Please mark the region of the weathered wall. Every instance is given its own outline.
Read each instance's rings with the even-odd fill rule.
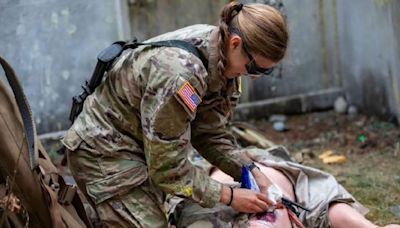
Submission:
[[[71,102],[71,97],[79,91],[80,84],[89,76],[96,62],[96,57],[99,51],[113,41],[124,36],[122,18],[122,1],[102,1],[100,5],[98,0],[88,0],[84,1],[76,0],[61,1],[55,0],[0,0],[0,54],[10,62],[20,77],[33,110],[36,122],[40,132],[46,132],[64,129],[68,126],[67,118]],[[0,70],[0,75],[4,73]]]
[[[249,101],[256,101],[276,97],[303,93],[335,87],[339,86],[340,82],[339,78],[335,73],[336,65],[331,63],[337,61],[330,52],[332,48],[329,45],[330,43],[328,39],[335,33],[327,29],[333,27],[330,13],[327,13],[325,8],[332,7],[327,5],[321,0],[304,0],[300,1],[296,0],[282,0],[289,24],[290,38],[290,43],[287,56],[282,65],[282,72],[276,71],[274,77],[258,79],[254,81],[248,80]],[[280,73],[282,77],[278,77]]]
[[[228,0],[166,0],[162,1],[152,0],[130,0],[129,8],[130,16],[131,30],[132,36],[136,36],[140,41],[167,32],[172,31],[185,26],[202,23],[207,24],[217,24],[217,22],[220,11],[225,4],[229,2]]]
[[[273,76],[254,80],[245,80],[244,98],[238,108],[240,116],[244,117],[253,116],[259,118],[275,112],[289,113],[297,113],[314,110],[326,109],[331,107],[336,97],[342,94],[342,81],[340,69],[339,55],[340,51],[339,44],[339,27],[337,17],[337,4],[336,0],[282,0],[284,7],[283,11],[287,17],[290,35],[290,41],[287,55],[281,65],[275,71]],[[268,2],[265,0],[258,0],[254,2]],[[270,104],[280,102],[278,106]],[[279,98],[288,96],[283,100]],[[272,0],[271,3],[278,0]]]
[[[67,118],[72,96],[78,92],[83,81],[90,75],[95,63],[98,52],[114,40],[123,38],[127,40],[132,34],[142,40],[155,35],[191,24],[200,23],[216,24],[220,10],[228,0],[121,0],[107,1],[89,0],[85,1],[73,0],[66,1],[48,0],[0,0],[0,52],[15,68],[22,81],[32,106],[41,133],[68,128]],[[277,71],[275,77],[260,79],[256,81],[246,80],[242,102],[257,101],[290,95],[314,93],[318,91],[329,91],[339,91],[335,88],[344,87],[347,98],[367,112],[389,118],[400,114],[400,63],[400,9],[400,2],[396,0],[282,0],[285,6],[284,10],[288,18],[291,36],[291,41],[288,55],[283,63],[281,74]],[[257,2],[273,2],[278,0],[257,0]],[[249,0],[242,2],[254,2]]]
[[[400,1],[394,0],[301,0],[283,0],[290,27],[291,41],[288,55],[283,64],[282,78],[266,78],[255,81],[247,81],[248,87],[247,101],[258,101],[276,97],[298,94],[305,94],[315,91],[337,88],[343,88],[345,96],[351,104],[355,104],[364,112],[375,115],[387,120],[399,119],[400,113],[400,59]],[[262,108],[267,108],[261,105],[257,102],[255,105]]]
[[[396,0],[354,0],[350,1],[342,0],[337,0],[338,16],[340,52],[339,57],[343,84],[347,92],[347,95],[350,100],[369,113],[378,115],[387,119],[392,119],[400,114],[400,46],[400,1]]]

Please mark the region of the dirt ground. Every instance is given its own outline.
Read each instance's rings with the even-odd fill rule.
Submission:
[[[393,124],[381,121],[373,117],[367,117],[363,115],[350,116],[338,114],[332,111],[292,116],[288,116],[286,123],[289,130],[282,132],[274,131],[271,123],[267,120],[254,122],[267,138],[275,143],[284,145],[298,161],[304,164],[318,168],[333,174],[343,186],[371,211],[366,216],[377,224],[400,223],[400,214],[396,215],[389,209],[393,207],[400,208],[400,129]],[[342,155],[346,156],[346,163],[325,165],[318,156],[330,149],[335,155]]]

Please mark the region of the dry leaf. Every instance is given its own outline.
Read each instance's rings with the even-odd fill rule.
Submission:
[[[323,163],[328,164],[342,164],[346,162],[347,160],[347,158],[345,156],[341,155],[334,155],[332,156],[328,156],[322,159],[323,161]]]
[[[328,150],[326,151],[320,155],[319,154],[319,159],[323,160],[325,158],[329,156],[333,155],[333,151],[332,150]]]

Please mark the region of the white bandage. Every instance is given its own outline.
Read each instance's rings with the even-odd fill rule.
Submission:
[[[282,191],[277,185],[273,184],[268,188],[268,196],[269,200],[270,200],[275,204],[281,199],[283,195]]]

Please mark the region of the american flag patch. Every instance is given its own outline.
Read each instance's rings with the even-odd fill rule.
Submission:
[[[189,82],[185,81],[185,82],[179,89],[177,93],[181,99],[182,99],[185,104],[191,111],[191,112],[195,112],[195,111],[197,107],[201,102],[202,101],[201,99]]]

